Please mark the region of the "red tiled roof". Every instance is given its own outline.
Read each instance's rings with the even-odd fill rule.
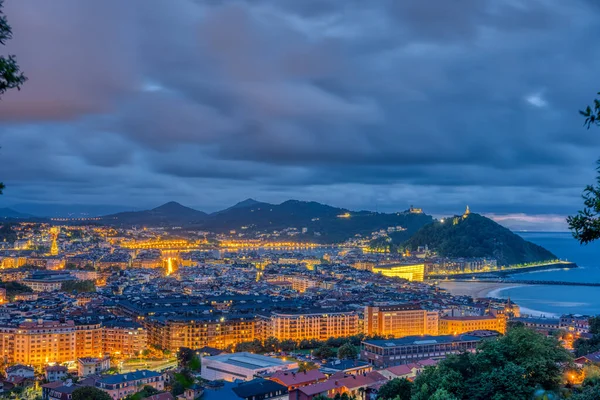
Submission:
[[[326,379],[325,375],[317,369],[307,371],[294,373],[285,371],[281,371],[277,372],[269,377],[269,379],[278,381],[287,386],[293,386],[307,384],[312,383]]]
[[[340,381],[333,379],[324,382],[318,383],[311,385],[305,386],[298,389],[299,390],[308,396],[313,396],[333,389],[342,387],[343,385],[340,384]]]

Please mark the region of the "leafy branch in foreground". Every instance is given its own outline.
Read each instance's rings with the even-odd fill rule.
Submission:
[[[595,185],[588,185],[583,192],[582,196],[584,200],[584,209],[579,211],[576,216],[569,216],[567,220],[569,227],[572,232],[574,237],[582,244],[587,244],[600,238],[600,159],[596,170],[598,172]],[[579,113],[586,118],[584,124],[588,129],[593,125],[600,126],[600,99],[594,99],[593,106],[587,106],[587,108]]]

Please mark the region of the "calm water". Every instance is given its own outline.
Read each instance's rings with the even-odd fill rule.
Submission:
[[[513,275],[512,279],[525,280],[564,281],[579,282],[600,282],[600,242],[582,246],[568,233],[549,233],[527,232],[519,234],[525,239],[547,248],[560,258],[575,262],[580,268],[542,271]],[[497,297],[509,297],[523,308],[538,311],[538,313],[559,314],[567,313],[590,314],[600,314],[600,287],[564,286],[553,286],[539,285],[505,289],[496,293]]]

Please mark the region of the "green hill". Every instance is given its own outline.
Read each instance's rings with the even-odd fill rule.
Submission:
[[[439,255],[447,257],[490,257],[498,260],[498,265],[509,265],[540,261],[558,259],[554,254],[542,247],[525,240],[520,236],[490,219],[480,215],[471,213],[465,218],[457,216],[445,219],[444,222],[436,221],[423,227],[405,242],[405,246],[414,249],[418,247],[427,245],[430,249],[437,251]]]

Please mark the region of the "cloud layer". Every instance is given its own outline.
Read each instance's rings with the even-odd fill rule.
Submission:
[[[459,212],[467,202],[477,212],[548,215],[550,219],[576,211],[582,187],[593,179],[594,160],[600,155],[600,133],[584,130],[577,110],[590,102],[600,83],[592,81],[600,69],[599,26],[600,9],[593,0],[508,0],[424,1],[252,0],[239,1],[195,0],[53,0],[6,0],[4,9],[14,30],[14,39],[0,51],[16,55],[29,80],[20,92],[7,92],[0,104],[0,178],[8,185],[2,204],[34,201],[149,206],[173,199],[207,210],[222,208],[247,196],[273,202],[293,198],[317,200],[351,208],[397,210],[416,203],[432,213]]]

